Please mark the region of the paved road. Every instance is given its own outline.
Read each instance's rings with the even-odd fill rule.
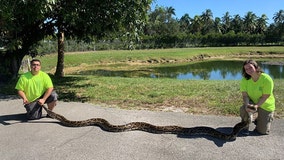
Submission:
[[[227,142],[217,139],[204,136],[188,136],[182,137],[172,134],[155,134],[139,131],[135,131],[119,133],[112,133],[104,131],[95,126],[76,128],[65,127],[59,124],[54,119],[44,118],[30,122],[25,121],[25,110],[21,104],[22,100],[11,97],[0,97],[0,135],[1,139],[0,148],[0,156],[2,160],[31,160],[35,159],[46,160],[110,160],[108,159],[117,160],[177,160],[200,159],[240,159],[244,160],[261,159],[284,159],[284,119],[276,119],[273,124],[272,133],[266,136],[259,136],[255,134],[247,137],[238,137],[234,142]],[[142,121],[151,123],[157,125],[178,125],[186,127],[200,126],[200,125],[213,127],[225,132],[229,132],[232,126],[241,120],[237,117],[209,116],[191,115],[182,113],[123,110],[115,108],[106,108],[86,103],[60,102],[54,111],[63,115],[70,120],[83,120],[88,118],[99,117],[106,119],[113,124],[122,124],[134,121]]]

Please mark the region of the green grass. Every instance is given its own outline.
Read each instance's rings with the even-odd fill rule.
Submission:
[[[242,103],[241,95],[239,91],[239,81],[233,80],[218,81],[206,80],[181,80],[162,78],[164,79],[138,78],[106,77],[84,76],[67,76],[59,80],[54,79],[57,89],[62,100],[67,101],[75,101],[88,102],[127,109],[141,109],[161,111],[174,107],[172,110],[178,109],[188,113],[205,114],[228,115],[238,116],[239,112],[239,108]],[[276,117],[280,118],[284,116],[283,105],[284,97],[283,99],[284,87],[279,87],[284,85],[283,80],[275,80],[275,96],[277,99],[276,105],[277,103]]]
[[[194,63],[194,61],[212,59],[245,59],[249,58],[258,59],[267,59],[283,61],[284,51],[284,47],[214,47],[210,48],[167,49],[155,50],[116,51],[99,51],[83,53],[65,53],[65,67],[64,71],[66,76],[62,78],[58,78],[51,76],[54,82],[55,87],[60,96],[60,100],[67,101],[89,102],[91,103],[128,109],[142,109],[160,111],[177,110],[189,113],[202,114],[209,114],[238,116],[240,107],[242,103],[241,95],[239,91],[239,81],[233,80],[221,80],[217,81],[209,80],[182,80],[163,78],[158,79],[134,77],[130,78],[116,77],[108,77],[88,75],[80,75],[81,72],[101,69],[111,71],[131,71],[144,70],[153,67],[158,67],[162,65],[170,65],[188,62]],[[280,118],[284,118],[284,80],[275,80],[276,113],[276,117]],[[52,54],[42,57],[38,57],[43,62],[42,70],[54,74],[58,55]],[[14,88],[15,82],[11,82],[10,84],[5,86],[0,89],[0,93],[11,94],[15,94]]]
[[[92,52],[70,53],[65,53],[65,68],[78,66],[89,67],[110,64],[115,64],[117,65],[123,63],[140,63],[144,64],[152,60],[157,60],[158,62],[165,63],[169,61],[177,63],[178,62],[186,62],[195,60],[200,58],[201,54],[205,58],[214,57],[221,58],[228,57],[230,58],[244,56],[246,57],[257,58],[261,57],[265,55],[276,54],[280,54],[284,56],[284,47],[210,47],[206,48],[186,48],[149,50],[141,50],[127,51],[123,50],[113,51],[96,51]],[[51,71],[52,73],[55,69],[57,61],[57,54],[52,54],[40,58],[44,64],[42,69],[46,71]]]

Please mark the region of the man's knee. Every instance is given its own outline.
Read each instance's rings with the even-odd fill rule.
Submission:
[[[57,104],[57,100],[55,100],[49,103],[47,103],[48,109],[52,111],[56,105]]]
[[[258,113],[258,115],[256,127],[256,131],[260,134],[264,135],[268,135],[270,132],[271,125],[273,121],[274,117],[273,119],[274,112],[270,112],[266,111],[261,108],[259,108]]]
[[[53,91],[52,92],[50,96],[49,96],[45,102],[45,103],[49,104],[50,103],[54,103],[52,102],[57,101],[58,97],[58,95],[55,90]]]
[[[46,104],[49,106],[56,106],[57,102],[57,100],[55,100]]]

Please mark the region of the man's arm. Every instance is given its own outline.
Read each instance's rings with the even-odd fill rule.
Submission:
[[[252,104],[249,104],[250,99],[247,93],[248,92],[242,92],[243,101],[243,105],[244,105],[247,112],[255,112],[257,108],[258,107]]]
[[[258,108],[259,107],[269,98],[270,94],[263,94],[261,98],[260,99],[257,104],[254,105],[255,108]]]
[[[38,102],[40,105],[43,105],[48,97],[50,96],[54,88],[52,87],[50,88],[48,88],[45,93],[43,97],[44,98],[39,99]]]
[[[27,99],[25,94],[24,91],[18,90],[18,95],[22,98],[23,102],[23,104],[28,104],[29,102]]]
[[[243,105],[248,106],[249,104],[249,97],[247,93],[248,92],[242,92],[243,104]]]

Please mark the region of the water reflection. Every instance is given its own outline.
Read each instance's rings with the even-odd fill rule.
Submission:
[[[238,80],[242,78],[241,72],[243,61],[203,61],[198,63],[193,63],[176,66],[167,66],[163,67],[163,66],[148,68],[144,70],[137,70],[133,71],[125,70],[114,71],[104,70],[94,70],[84,71],[77,74],[86,75],[111,76],[120,77],[140,77],[163,78],[187,79],[208,80]],[[263,62],[258,62],[261,66],[265,73],[268,73],[272,78],[277,79],[284,79],[284,67],[282,62],[280,63],[274,64]]]
[[[157,73],[153,74],[151,74],[151,77],[155,78],[162,77],[167,77],[179,79],[192,79],[215,80],[238,80],[242,78],[241,72],[243,61],[206,61],[208,62],[203,61],[203,62],[185,65],[183,66],[168,67],[160,68],[156,69]],[[270,63],[266,63],[258,62],[262,68],[264,72],[269,74],[270,75],[275,79],[283,79],[284,77],[283,65],[271,65]]]
[[[231,79],[237,79],[241,78],[241,74],[240,73],[242,65],[242,62],[236,61],[209,61],[207,62],[203,61],[203,62],[185,65],[183,66],[168,67],[162,68],[158,68],[157,71],[159,74],[156,75],[152,74],[152,77],[168,77],[180,79],[199,79],[210,80]]]

